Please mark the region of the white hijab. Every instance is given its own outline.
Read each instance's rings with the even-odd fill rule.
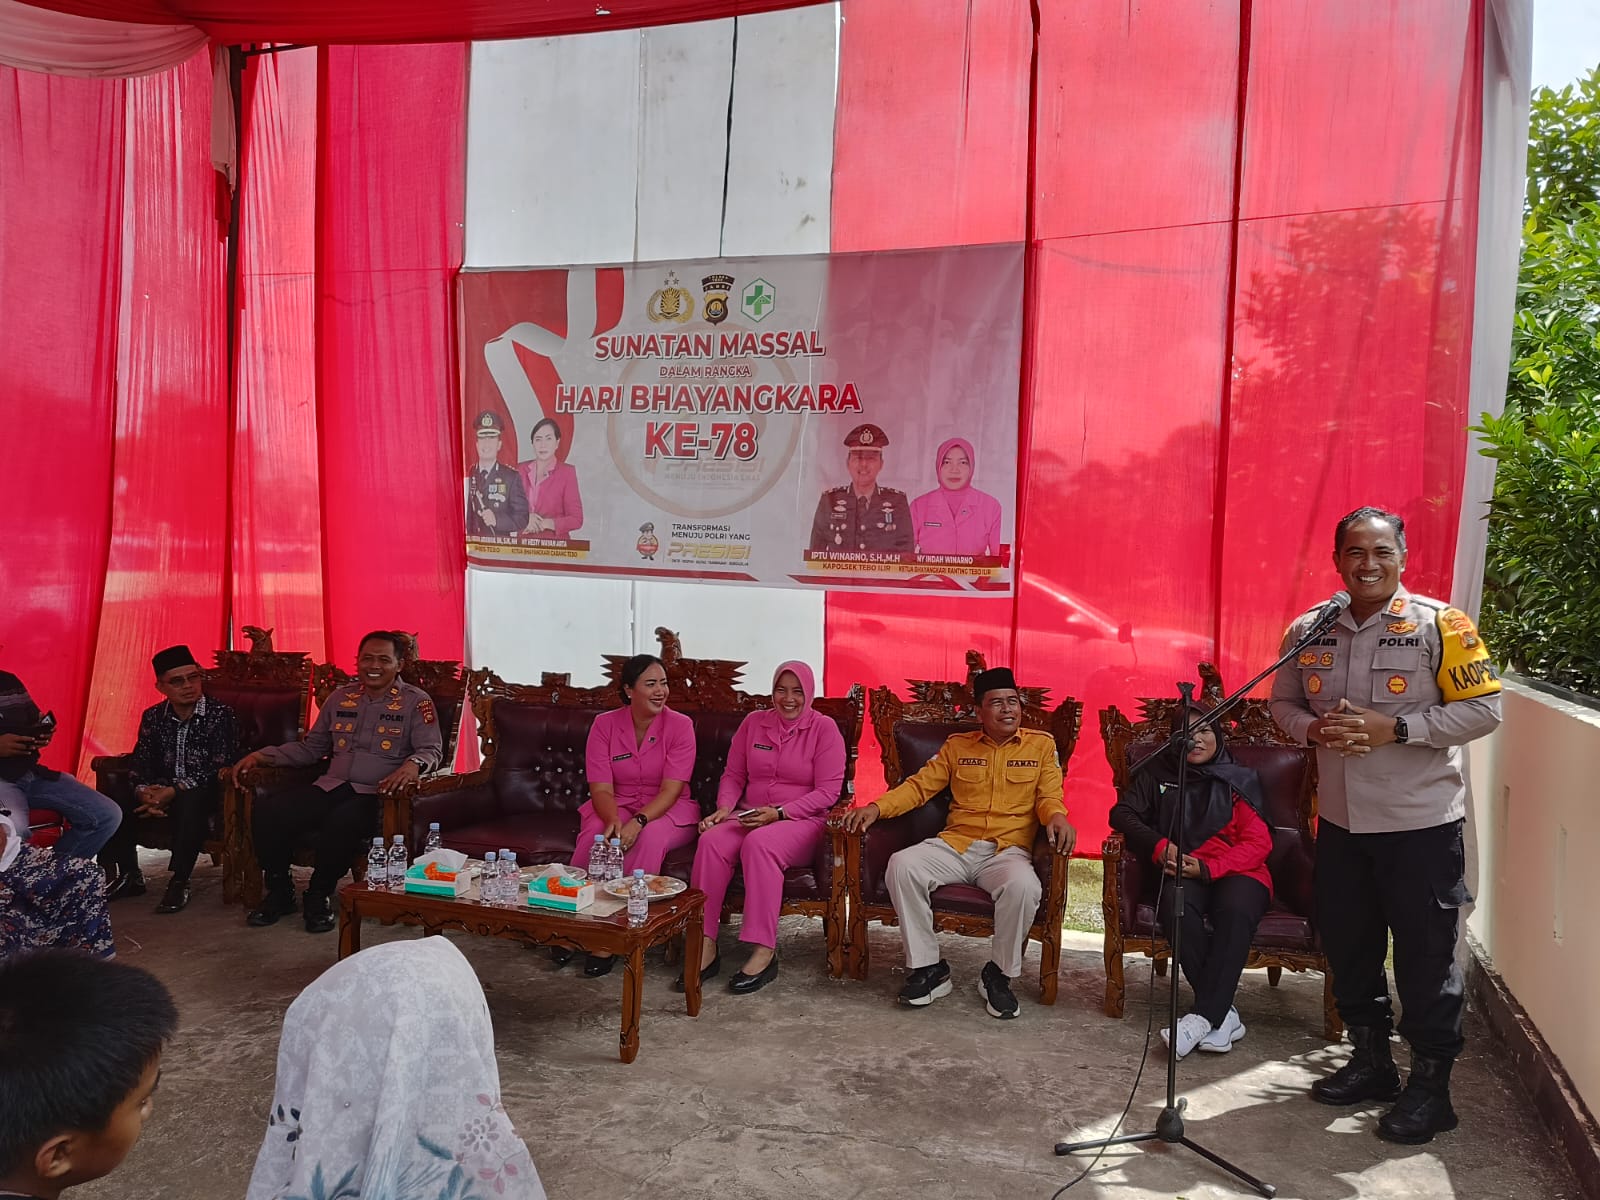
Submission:
[[[326,1200],[546,1200],[527,1149],[501,1106],[492,1028],[481,986],[462,953],[441,936],[375,946],[333,966],[303,991],[285,1014],[270,1121],[247,1192],[247,1200],[299,1197]]]

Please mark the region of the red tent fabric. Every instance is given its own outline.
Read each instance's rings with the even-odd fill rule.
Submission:
[[[536,37],[651,26],[738,16],[805,6],[822,0],[587,0],[369,0],[331,4],[315,0],[27,0],[32,6],[92,18],[157,25],[182,24],[197,26],[218,43],[392,44]]]

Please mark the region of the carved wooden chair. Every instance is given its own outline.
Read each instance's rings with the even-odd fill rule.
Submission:
[[[263,649],[248,651],[218,651],[214,656],[215,666],[206,672],[205,693],[210,699],[228,705],[235,713],[239,755],[303,736],[309,711],[311,666],[305,652],[272,652],[269,639]],[[91,761],[98,790],[119,803],[126,815],[133,812],[133,760],[131,754],[95,757]],[[224,867],[223,896],[226,903],[239,899],[239,878],[228,866],[226,804],[214,817],[204,851]],[[171,846],[170,819],[124,816],[137,822],[137,844],[162,850]]]
[[[1316,778],[1315,752],[1291,742],[1272,720],[1265,700],[1245,700],[1222,723],[1224,738],[1235,759],[1259,772],[1274,846],[1267,862],[1273,879],[1273,898],[1254,937],[1247,968],[1266,968],[1270,984],[1276,986],[1285,968],[1295,971],[1317,970],[1324,973],[1324,1035],[1337,1041],[1343,1028],[1333,1004],[1331,976],[1316,933],[1312,891]],[[1154,907],[1159,870],[1126,851],[1123,836],[1112,832],[1103,843],[1106,990],[1103,1009],[1108,1016],[1122,1017],[1125,999],[1123,954],[1140,952],[1155,960],[1157,972],[1164,973],[1171,952],[1157,921]],[[1106,754],[1118,791],[1128,784],[1128,765],[1156,748],[1167,736],[1176,699],[1141,699],[1139,721],[1132,722],[1113,705],[1098,714]],[[1201,698],[1214,702],[1226,694],[1214,665],[1201,663]]]
[[[419,845],[430,822],[439,822],[444,845],[475,856],[504,847],[516,851],[520,863],[568,862],[575,851],[580,807],[588,798],[585,755],[589,727],[597,715],[620,704],[615,682],[628,655],[605,656],[608,685],[575,687],[566,673],[544,673],[539,685],[508,684],[488,669],[469,672],[467,690],[479,728],[483,764],[473,772],[422,781],[411,809],[410,837]],[[685,658],[675,632],[657,629],[674,709],[689,716],[695,724],[697,753],[689,789],[704,813],[712,810],[734,733],[747,713],[770,706],[770,696],[740,691],[743,662]],[[825,839],[814,862],[786,872],[782,912],[823,918],[831,971],[842,973],[844,933],[842,872],[835,871],[831,845]],[[847,774],[837,813],[849,806],[864,709],[862,688],[856,687],[845,698],[817,697],[813,707],[838,722],[847,745]],[[687,880],[695,849],[692,845],[668,855],[662,871]],[[742,888],[736,878],[724,907],[724,917],[739,908]]]
[[[848,964],[851,977],[865,979],[869,963],[867,922],[898,924],[885,879],[891,854],[936,835],[944,828],[951,799],[948,788],[919,809],[898,817],[878,820],[863,836],[844,833],[838,817],[830,818],[836,857],[843,862],[848,906]],[[913,699],[905,702],[888,687],[874,688],[870,695],[870,714],[882,751],[885,780],[893,788],[927,764],[950,734],[979,727],[971,683],[985,667],[983,655],[971,650],[966,655],[968,673],[965,682],[909,680]],[[1028,937],[1041,942],[1040,1002],[1053,1005],[1057,992],[1062,926],[1067,898],[1067,863],[1050,848],[1044,829],[1038,831],[1032,857],[1044,891]],[[992,936],[994,908],[988,893],[974,886],[956,885],[938,888],[931,894],[935,928],[970,936]],[[1052,734],[1064,773],[1080,732],[1082,704],[1069,696],[1050,709],[1047,688],[1022,687],[1023,726]]]
[[[304,767],[259,766],[251,771],[245,787],[225,783],[223,805],[227,860],[236,879],[237,895],[248,907],[261,902],[262,878],[251,835],[251,814],[256,800],[314,782],[324,771],[324,763]],[[451,770],[467,683],[459,661],[416,659],[402,649],[401,679],[427,692],[433,701],[444,742],[440,768],[433,775]],[[386,840],[409,831],[414,789],[382,797],[382,833]],[[354,682],[354,677],[335,665],[323,663],[310,667],[308,696],[314,695],[319,708],[337,688]],[[366,860],[364,849],[351,868],[357,880],[364,876]],[[309,852],[297,853],[294,860],[299,865],[311,865]]]

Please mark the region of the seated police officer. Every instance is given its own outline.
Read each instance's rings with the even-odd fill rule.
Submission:
[[[328,696],[310,733],[302,740],[245,755],[234,767],[235,783],[245,784],[248,771],[258,764],[302,766],[328,759],[326,772],[312,784],[258,801],[254,808],[252,827],[255,849],[265,877],[266,898],[247,918],[252,926],[268,926],[296,909],[290,865],[296,839],[313,834],[314,870],[304,898],[304,922],[308,932],[327,932],[335,926],[331,898],[341,877],[380,825],[380,796],[400,792],[441,761],[443,741],[432,702],[422,690],[398,679],[406,637],[386,630],[366,634],[359,646],[357,682]]]
[[[948,786],[952,799],[943,833],[895,853],[888,862],[887,884],[902,933],[909,975],[899,997],[904,1003],[920,1007],[951,992],[950,969],[940,955],[932,917],[931,894],[938,887],[955,884],[976,885],[991,895],[995,908],[991,960],[984,966],[978,987],[990,1016],[1012,1020],[1020,1011],[1009,982],[1021,973],[1024,945],[1043,891],[1031,857],[1034,840],[1041,823],[1056,854],[1069,855],[1077,839],[1063,804],[1063,775],[1053,739],[1047,733],[1021,728],[1022,702],[1012,671],[997,667],[978,674],[974,686],[981,729],[952,734],[923,769],[873,803],[847,813],[844,824],[848,832],[863,832],[881,817],[895,817],[923,805]]]

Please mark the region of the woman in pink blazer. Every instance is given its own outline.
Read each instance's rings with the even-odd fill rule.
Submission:
[[[586,775],[591,799],[580,807],[580,828],[572,865],[587,868],[595,834],[621,839],[626,873],[642,868],[647,874],[659,874],[665,855],[694,840],[699,812],[688,787],[696,756],[695,730],[690,718],[667,707],[668,685],[664,664],[653,655],[637,655],[623,665],[619,689],[626,705],[599,715],[592,724],[586,747]],[[583,973],[590,976],[604,975],[612,969],[614,958],[589,955]],[[570,952],[551,956],[560,964],[570,960]]]
[[[583,524],[584,517],[576,469],[557,458],[561,437],[560,426],[547,416],[535,424],[531,436],[534,459],[517,465],[530,508],[526,531],[529,536],[551,539],[566,539]]]
[[[793,660],[780,665],[773,680],[772,708],[746,716],[735,736],[719,788],[716,810],[700,821],[701,836],[694,861],[690,884],[706,893],[702,980],[720,971],[716,940],[724,898],[736,865],[742,867],[746,897],[739,939],[752,947],[745,965],[729,980],[729,990],[739,995],[757,991],[777,976],[776,933],[785,869],[812,862],[825,835],[825,814],[840,798],[846,767],[846,747],[836,722],[811,708],[815,688],[813,672],[805,664]]]

